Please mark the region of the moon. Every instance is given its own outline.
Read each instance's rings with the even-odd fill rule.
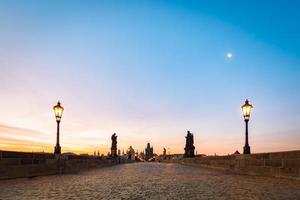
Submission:
[[[227,52],[227,57],[228,59],[232,59],[233,58],[233,54],[229,52],[228,54]]]

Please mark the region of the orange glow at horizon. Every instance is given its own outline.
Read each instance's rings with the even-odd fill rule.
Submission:
[[[55,142],[44,142],[39,136],[43,134],[43,133],[37,131],[13,127],[0,125],[0,135],[1,141],[0,146],[0,150],[32,152],[42,152],[53,153]],[[201,154],[212,155],[216,154],[219,155],[225,155],[230,154],[237,150],[241,152],[241,148],[243,145],[243,141],[235,142],[217,141],[213,143],[205,142],[199,140],[200,135],[194,132],[195,142],[195,153]],[[102,145],[98,145],[96,141],[87,140],[84,142],[80,139],[75,141],[76,144],[64,143],[63,140],[61,144],[62,148],[62,153],[72,152],[78,154],[86,154],[93,155],[95,151],[105,155],[110,151],[110,146],[111,142],[109,133],[106,141],[102,141]],[[181,141],[175,141],[174,145],[165,146],[159,143],[159,140],[150,141],[151,145],[153,145],[155,153],[162,154],[163,148],[166,147],[171,154],[182,154],[185,141],[184,139],[185,133],[183,133]],[[128,141],[124,141],[123,135],[118,133],[118,149],[122,151],[127,149],[131,144],[134,149],[140,152],[143,151],[146,145],[139,142],[134,142],[127,144]],[[297,146],[282,146],[266,149],[262,145],[256,145],[253,152],[280,151],[293,150],[297,150]],[[81,144],[77,142],[81,140]],[[16,135],[11,132],[17,133]],[[24,133],[21,136],[20,133]],[[238,147],[240,148],[233,148]]]

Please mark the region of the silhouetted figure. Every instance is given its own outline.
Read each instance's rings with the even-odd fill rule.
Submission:
[[[166,150],[167,149],[163,148],[163,154],[164,158],[166,155]]]
[[[147,146],[145,150],[145,160],[147,161],[151,158],[153,157],[153,147],[150,147],[150,143],[147,143]]]
[[[195,157],[194,151],[195,149],[194,145],[194,141],[193,134],[189,131],[187,131],[186,141],[186,145],[184,149],[185,151],[184,157]]]
[[[166,160],[167,155],[166,154],[166,148],[163,148],[163,160]]]
[[[128,160],[135,160],[135,152],[133,148],[131,147],[133,146],[130,146],[127,151]]]
[[[109,156],[113,157],[117,157],[117,137],[115,132],[111,137],[112,142],[111,151],[111,155]]]

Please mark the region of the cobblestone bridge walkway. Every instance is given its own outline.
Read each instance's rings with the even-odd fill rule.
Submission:
[[[274,199],[295,200],[300,199],[300,181],[251,176],[242,176],[220,171],[176,164],[144,163],[133,163],[98,169],[78,174],[55,176],[38,177],[31,179],[21,179],[0,181],[0,199],[7,200],[11,199],[15,200],[22,199],[56,199],[54,200],[67,199],[231,199]]]

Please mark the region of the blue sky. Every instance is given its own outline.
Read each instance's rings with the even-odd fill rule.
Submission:
[[[299,2],[293,1],[133,1],[0,1],[0,65],[2,73],[0,75],[1,90],[0,109],[0,136],[3,142],[0,148],[5,149],[38,150],[52,151],[55,140],[55,124],[52,107],[59,98],[65,108],[62,124],[62,148],[71,151],[91,152],[98,149],[105,152],[110,148],[110,134],[117,131],[120,149],[125,149],[130,145],[139,150],[143,149],[148,141],[153,143],[155,151],[161,153],[163,147],[170,148],[170,152],[179,153],[183,151],[186,130],[191,130],[195,135],[195,146],[199,153],[214,154],[227,154],[237,150],[241,151],[244,144],[244,127],[240,107],[247,97],[255,107],[250,122],[250,144],[253,152],[275,151],[299,149],[300,110],[298,104],[300,97],[300,72],[299,61],[300,49]],[[228,52],[234,53],[232,60],[225,57]]]

